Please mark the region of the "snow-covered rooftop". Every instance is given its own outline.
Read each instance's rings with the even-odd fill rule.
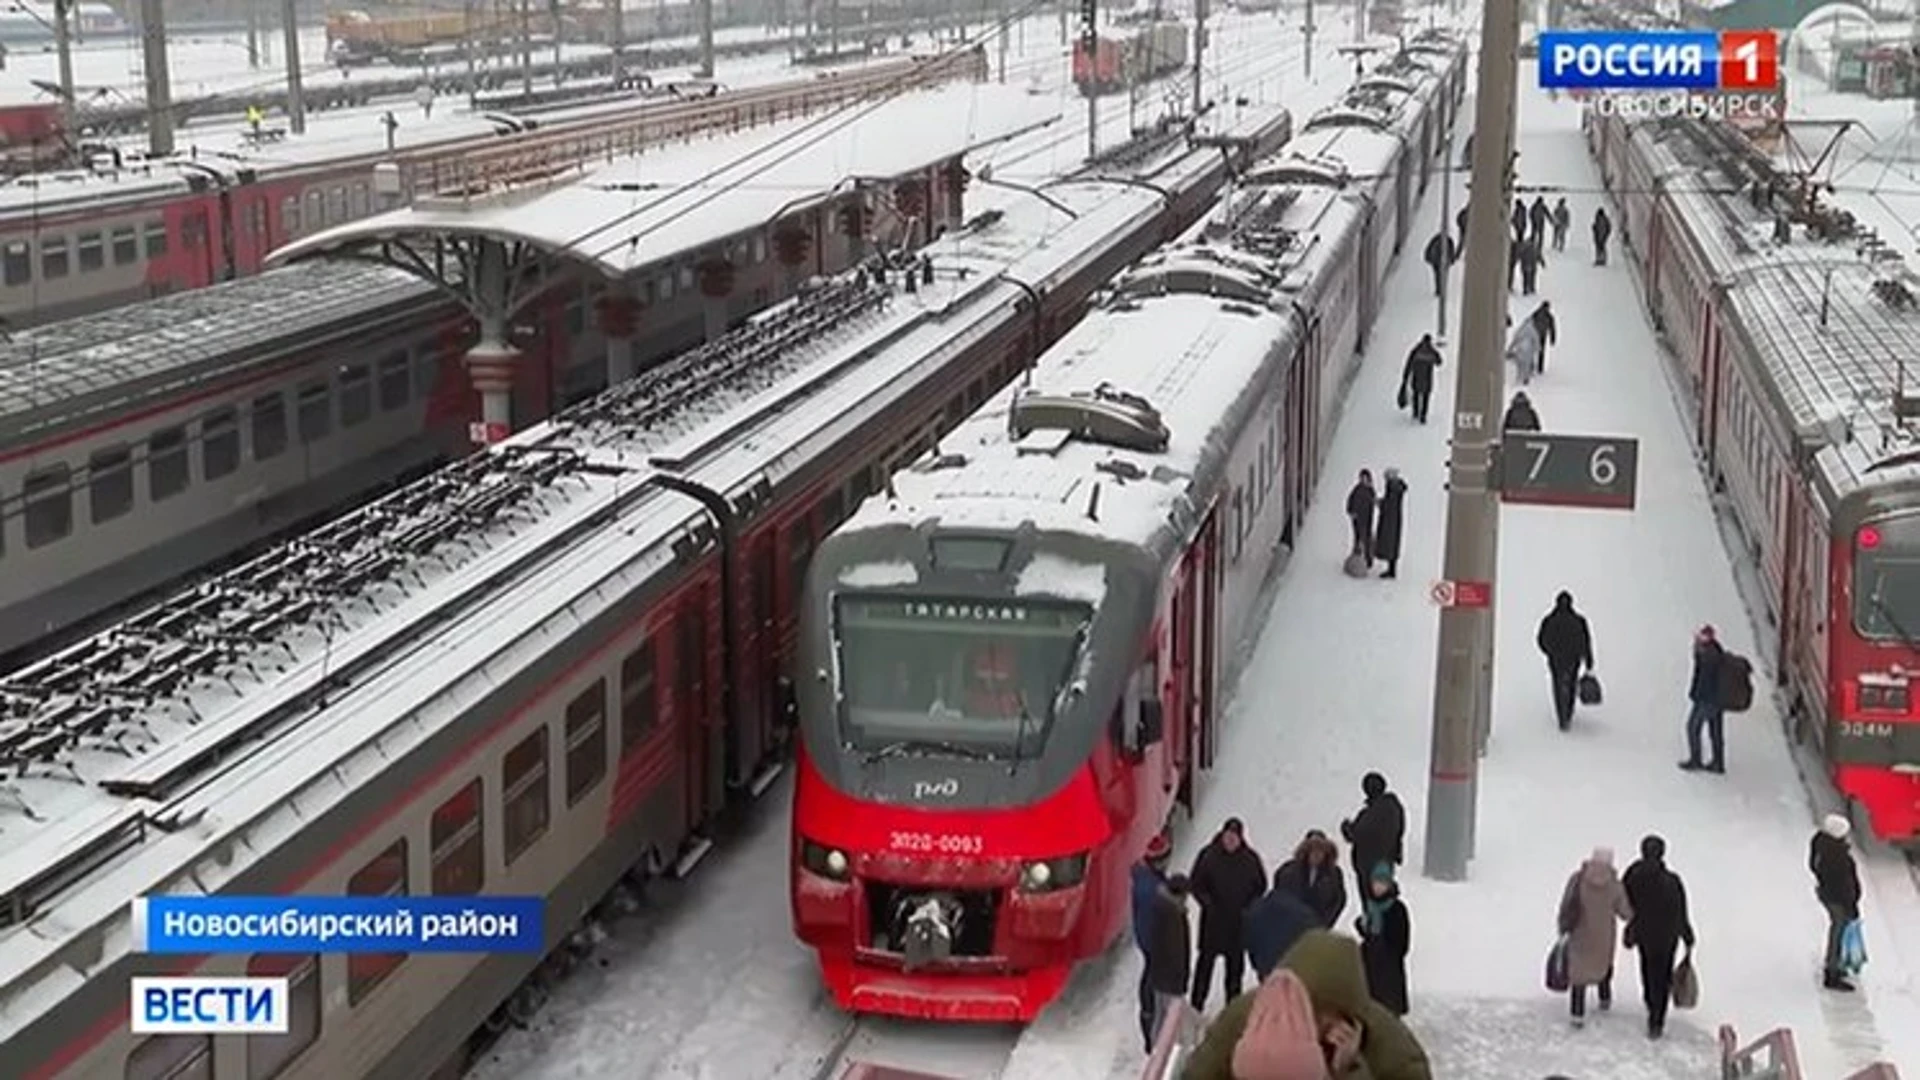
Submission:
[[[394,305],[424,306],[435,302],[435,289],[419,279],[396,269],[360,264],[304,264],[19,332],[0,344],[0,458],[42,439],[51,431],[110,414],[275,362],[287,347],[311,347],[325,335],[358,328],[364,320]]]
[[[165,889],[214,890],[245,866],[248,830],[278,831],[343,797],[336,780],[406,752],[460,717],[466,696],[549,648],[554,635],[625,601],[650,575],[668,570],[703,518],[700,507],[647,483],[666,459],[683,475],[729,495],[750,494],[900,402],[977,333],[990,312],[1025,312],[1029,286],[1044,289],[1115,229],[1160,209],[1159,195],[1123,181],[1059,183],[1044,197],[990,188],[969,197],[984,213],[927,249],[934,282],[901,273],[834,280],[663,366],[0,682],[0,761],[14,776],[0,787],[0,927],[0,984],[22,992],[0,1019],[0,1040],[49,1004],[54,989],[28,973],[57,977],[60,950],[80,935],[123,950],[127,897]],[[197,821],[190,835],[147,829],[157,815]],[[58,905],[59,919],[12,922]]]
[[[457,235],[490,237],[524,243],[574,259],[615,280],[677,253],[702,248],[826,199],[853,180],[891,178],[1033,130],[1059,118],[1058,104],[1008,87],[965,84],[906,94],[817,117],[770,126],[745,136],[668,149],[611,165],[579,182],[494,203],[437,200],[331,229],[283,248],[271,257],[285,261],[406,237]]]

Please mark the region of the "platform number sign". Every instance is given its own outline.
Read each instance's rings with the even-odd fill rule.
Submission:
[[[1499,485],[1503,502],[1597,508],[1632,509],[1636,505],[1638,441],[1628,437],[1551,435],[1511,432],[1501,446],[1499,456]]]

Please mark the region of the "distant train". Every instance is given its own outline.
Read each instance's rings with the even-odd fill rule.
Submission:
[[[1818,187],[1782,173],[1727,125],[1682,118],[1636,123],[1588,112],[1588,137],[1619,211],[1619,231],[1640,274],[1646,306],[1667,340],[1671,370],[1709,479],[1740,531],[1737,557],[1750,565],[1773,637],[1766,663],[1775,674],[1793,738],[1816,751],[1852,811],[1883,841],[1920,846],[1920,610],[1920,391],[1911,368],[1920,351],[1920,279],[1840,208],[1820,205]]]
[[[820,543],[809,572],[799,621],[798,753],[790,874],[796,936],[817,951],[827,989],[842,1009],[947,1020],[1029,1022],[1061,992],[1076,965],[1105,951],[1129,919],[1129,869],[1179,805],[1192,810],[1207,772],[1226,747],[1224,698],[1262,586],[1299,531],[1381,301],[1383,283],[1446,144],[1431,135],[1449,123],[1465,92],[1466,45],[1432,34],[1307,125],[1279,158],[1254,167],[1222,209],[1188,237],[1133,266],[1076,328]]]
[[[1090,53],[1085,40],[1076,40],[1072,57],[1073,81],[1088,93],[1105,93],[1179,71],[1188,63],[1190,30],[1184,23],[1161,21],[1136,26],[1127,36],[1118,38],[1105,36],[1097,38]]]

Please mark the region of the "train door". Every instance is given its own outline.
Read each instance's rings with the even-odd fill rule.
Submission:
[[[1710,471],[1716,458],[1716,447],[1723,378],[1722,368],[1724,361],[1710,292],[1703,292],[1700,297],[1697,325],[1701,327],[1697,368],[1701,379],[1697,400],[1698,414],[1697,435]]]
[[[1776,681],[1782,685],[1787,681],[1796,644],[1799,618],[1800,571],[1803,561],[1798,550],[1803,532],[1802,524],[1803,506],[1793,483],[1794,475],[1791,470],[1781,470],[1774,480],[1779,486],[1778,501],[1781,511],[1777,525],[1783,532],[1779,545],[1782,553],[1778,628],[1777,655],[1775,659]]]
[[[1363,348],[1375,309],[1379,281],[1376,266],[1376,256],[1380,248],[1377,232],[1381,225],[1381,215],[1377,205],[1369,205],[1361,237],[1361,247],[1357,259],[1359,270],[1358,287],[1359,291],[1357,311],[1359,322],[1355,336],[1356,352]]]
[[[1221,622],[1219,592],[1222,577],[1219,552],[1219,513],[1217,507],[1204,521],[1196,541],[1196,552],[1199,558],[1202,587],[1195,617],[1199,643],[1196,670],[1197,723],[1200,729],[1198,766],[1203,769],[1211,769],[1218,749],[1220,709],[1217,702],[1220,644],[1218,639]]]
[[[700,827],[719,806],[724,791],[725,763],[723,740],[719,736],[709,693],[707,615],[710,598],[710,584],[703,579],[686,591],[677,610],[674,632],[676,719],[688,752],[687,760],[695,765],[689,771],[687,794],[688,820]]]
[[[1183,778],[1180,788],[1180,800],[1191,814],[1195,796],[1195,763],[1197,756],[1197,738],[1191,690],[1193,682],[1191,674],[1196,639],[1193,622],[1195,594],[1197,590],[1196,563],[1190,551],[1176,572],[1171,604],[1172,630],[1172,662],[1167,676],[1165,709],[1178,730],[1169,732],[1168,747],[1177,759],[1178,772]]]
[[[740,747],[736,759],[729,764],[729,780],[737,785],[751,782],[750,770],[771,750],[772,731],[779,722],[779,713],[784,704],[779,682],[781,673],[775,606],[777,582],[773,531],[763,529],[752,543],[747,559],[749,579],[746,616],[747,633],[741,636],[746,664],[738,674],[749,685],[738,688],[742,695],[739,718],[755,734],[749,745]]]
[[[211,215],[205,199],[187,205],[180,220],[180,238],[183,251],[176,265],[180,267],[180,279],[173,283],[176,287],[189,288],[205,287],[217,281],[216,250]]]
[[[1308,382],[1314,336],[1317,332],[1317,321],[1310,321],[1301,336],[1288,370],[1284,404],[1285,441],[1284,476],[1287,521],[1285,539],[1290,544],[1298,544],[1296,530],[1301,527],[1309,498],[1309,441],[1308,418],[1312,411]]]

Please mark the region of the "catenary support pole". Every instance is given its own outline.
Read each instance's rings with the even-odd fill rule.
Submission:
[[[523,95],[530,98],[533,91],[533,76],[532,71],[533,61],[530,0],[519,0],[518,9],[518,39],[523,88]]]
[[[287,110],[290,130],[294,135],[303,134],[306,130],[306,110],[302,78],[297,0],[282,0],[282,19],[288,92]]]
[[[175,130],[166,44],[166,29],[161,0],[142,0],[140,12],[143,44],[143,55],[150,155],[157,158],[171,155],[175,148]]]
[[[1313,62],[1315,26],[1314,19],[1314,0],[1306,0],[1303,25],[1304,45],[1304,77],[1309,83],[1313,78]]]
[[[260,24],[258,0],[245,0],[246,18],[246,44],[249,68],[257,70],[261,65],[260,48]],[[60,0],[63,4],[66,0]]]
[[[624,14],[625,0],[611,0],[609,32],[609,45],[611,53],[611,69],[612,83],[616,90],[620,87],[624,77],[624,54],[625,35]]]
[[[1454,180],[1453,169],[1453,124],[1449,123],[1442,137],[1442,158],[1438,170],[1441,186],[1440,236],[1452,238],[1454,225],[1451,204],[1451,192]],[[1446,345],[1448,329],[1448,308],[1447,297],[1453,267],[1449,263],[1441,270],[1441,286],[1438,291],[1436,343],[1442,347]],[[1452,243],[1450,238],[1443,248],[1450,247]]]
[[[1486,0],[1482,15],[1460,347],[1458,353],[1443,567],[1447,581],[1492,581],[1490,553],[1497,535],[1499,506],[1493,469],[1504,377],[1506,215],[1502,212],[1514,129],[1519,0]],[[1490,668],[1480,663],[1485,624],[1491,624],[1496,593],[1485,608],[1446,607],[1441,610],[1425,844],[1425,873],[1442,881],[1464,881],[1473,845],[1474,798],[1477,787],[1476,711],[1481,695],[1490,693]]]
[[[69,137],[75,136],[77,127],[76,120],[77,105],[73,66],[71,34],[71,11],[74,0],[55,0],[53,12],[53,27],[57,57],[59,83],[62,102],[63,126]]]
[[[709,79],[713,78],[716,70],[714,53],[714,13],[713,0],[698,0],[697,9],[699,24],[699,66],[696,77]]]
[[[555,87],[563,86],[565,75],[563,66],[564,60],[563,37],[561,33],[562,17],[560,0],[549,0],[548,7],[549,25],[553,38],[552,44],[554,69],[553,78]]]
[[[997,82],[1001,84],[1005,83],[1010,38],[1014,30],[1008,21],[1005,0],[996,0],[996,15],[994,23],[997,28],[998,47],[997,70]]]
[[[468,104],[470,109],[477,108],[477,102],[479,89],[478,76],[478,40],[475,33],[474,16],[476,0],[464,0],[463,16],[462,50],[465,58]]]
[[[1192,102],[1192,114],[1197,121],[1204,109],[1203,58],[1209,35],[1207,24],[1209,13],[1209,0],[1195,0],[1195,25],[1193,37]]]
[[[1099,147],[1098,130],[1099,110],[1098,87],[1098,0],[1081,0],[1082,42],[1087,80],[1081,89],[1087,100],[1087,156],[1090,161],[1097,156]]]

